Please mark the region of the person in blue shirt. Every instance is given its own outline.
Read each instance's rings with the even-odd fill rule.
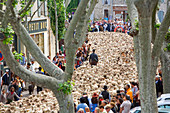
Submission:
[[[88,106],[85,102],[85,98],[83,97],[80,98],[80,103],[77,107],[77,110],[78,112],[81,107],[84,111],[84,113],[86,113],[85,108],[88,108]]]
[[[26,66],[26,62],[25,53],[23,53],[22,58],[22,60],[20,60],[20,64],[24,66],[25,64]]]

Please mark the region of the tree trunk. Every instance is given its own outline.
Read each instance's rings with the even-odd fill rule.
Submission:
[[[57,8],[57,4],[56,0],[54,0],[55,8],[55,15],[56,25],[55,30],[56,44],[56,53],[59,53],[59,48],[58,35],[58,19]]]
[[[170,81],[169,83],[170,79],[170,59],[167,52],[164,52],[162,49],[161,54],[161,59],[160,57],[161,61],[162,74],[163,80],[163,92],[166,93],[170,93]],[[163,48],[165,47],[164,45]]]
[[[156,89],[154,79],[155,74],[153,74],[154,69],[152,67],[151,48],[152,30],[152,15],[147,14],[149,15],[145,16],[139,16],[139,43],[140,51],[139,58],[140,56],[139,67],[139,85],[141,102],[142,112],[145,113],[155,113],[159,112],[157,110],[156,93]]]
[[[59,113],[74,113],[74,104],[72,94],[67,95],[65,94],[61,91],[62,92],[54,91],[53,91],[58,101],[60,110],[59,109]]]

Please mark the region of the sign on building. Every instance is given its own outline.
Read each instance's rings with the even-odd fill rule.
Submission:
[[[29,33],[34,33],[47,31],[47,19],[44,20],[32,21],[28,23],[28,29]]]

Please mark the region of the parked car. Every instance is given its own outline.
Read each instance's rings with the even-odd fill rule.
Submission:
[[[170,101],[159,101],[158,104],[158,108],[166,108],[170,109]]]
[[[166,108],[158,108],[158,113],[170,113],[170,109]],[[141,113],[141,107],[136,107],[132,109],[131,108],[130,113]]]
[[[163,101],[161,102],[169,101],[170,103],[170,94],[162,94],[159,98],[158,96],[157,102]]]

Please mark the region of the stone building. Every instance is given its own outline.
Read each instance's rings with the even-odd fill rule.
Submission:
[[[126,0],[113,0],[113,5],[112,3],[113,11],[113,17],[114,19],[117,18],[124,20],[128,19],[127,18],[128,12],[127,14],[128,8],[127,10]]]
[[[47,2],[43,3],[39,0],[36,0],[32,8],[31,9],[31,13],[28,15],[27,20],[28,20],[27,29],[30,35],[39,47],[41,50],[45,55],[46,56],[51,56],[52,59],[55,55],[56,51],[55,40],[55,36],[54,36],[50,27],[50,18],[48,16],[47,6]],[[14,42],[15,49],[19,52],[27,53],[27,51],[25,47],[20,41],[18,38],[14,37]],[[35,11],[37,10],[40,5],[42,5],[41,6],[37,12],[35,14],[32,19],[31,18]],[[17,8],[19,9],[20,7],[18,4]],[[31,22],[30,20],[31,19]]]
[[[160,5],[158,13],[158,17],[160,22],[162,22],[167,10],[167,9],[170,4],[170,0],[168,3],[168,0],[160,0]]]
[[[124,0],[99,0],[99,2],[97,3],[93,13],[91,17],[91,19],[97,20],[102,19],[106,17],[107,17],[111,20],[116,18],[120,18],[124,20],[127,18],[127,8],[126,1]]]

